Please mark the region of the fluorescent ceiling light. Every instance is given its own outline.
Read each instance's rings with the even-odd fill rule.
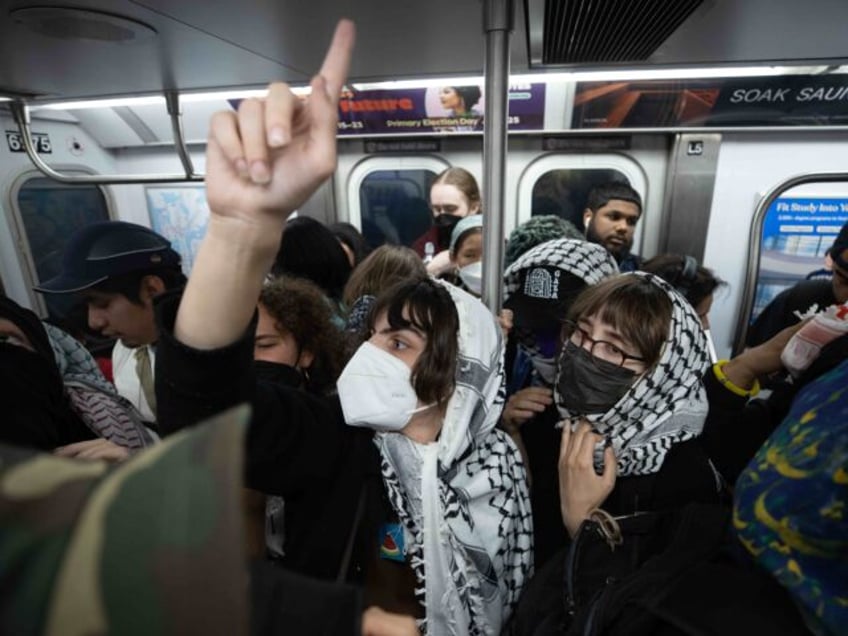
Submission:
[[[613,69],[609,70],[548,73],[514,74],[509,76],[509,84],[526,83],[547,83],[561,81],[647,80],[652,79],[685,79],[770,76],[792,74],[794,67],[774,66],[748,66],[743,67],[675,68],[641,69]],[[357,90],[419,88],[482,84],[486,80],[481,76],[429,78],[413,80],[354,83],[350,86]]]
[[[352,83],[351,87],[356,90],[385,89],[396,89],[419,88],[449,86],[458,86],[480,84],[484,83],[484,78],[480,76],[469,76],[465,77],[439,78],[430,78],[411,80],[402,80],[359,83]]]
[[[108,108],[124,106],[130,106],[153,105],[159,104],[165,107],[165,99],[163,95],[152,96],[116,98],[48,103],[37,103],[31,104],[31,110],[74,110],[100,108]]]
[[[13,98],[0,96],[0,102],[8,102],[13,100],[11,99]]]
[[[565,73],[561,75],[563,79],[575,81],[635,80],[668,79],[688,79],[770,76],[787,74],[788,67],[776,66],[753,66],[749,67],[690,68],[637,69],[631,70],[606,70]],[[520,76],[540,78],[544,76],[537,75],[533,76]],[[539,78],[532,81],[541,81]],[[554,74],[557,78],[560,74]]]
[[[236,90],[194,93],[180,93],[180,100],[182,103],[201,102],[206,102],[236,99],[244,99],[256,97],[263,98],[267,96],[267,89]],[[295,95],[304,96],[311,93],[311,89],[308,85],[304,87],[290,87],[290,89]]]
[[[46,103],[35,103],[30,105],[33,110],[72,110],[157,105],[165,106],[166,102],[164,95],[147,95],[149,96],[126,97]],[[183,93],[179,95],[181,103],[190,103],[224,101],[232,99],[244,99],[254,97],[265,97],[268,89],[251,89],[249,90],[237,90],[191,93]],[[308,87],[290,87],[293,93],[300,96],[309,94],[312,90]]]

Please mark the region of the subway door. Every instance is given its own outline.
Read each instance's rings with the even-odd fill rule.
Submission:
[[[48,300],[32,291],[32,287],[58,273],[62,254],[68,238],[76,228],[92,222],[112,218],[114,200],[108,189],[90,185],[67,185],[48,179],[36,170],[25,153],[14,122],[5,115],[0,118],[6,132],[0,152],[0,183],[2,187],[3,218],[0,222],[0,277],[4,293],[17,302],[33,309],[43,317],[58,317],[69,308],[66,300],[57,297]],[[48,164],[62,172],[73,174],[115,173],[115,161],[93,138],[67,115],[59,112],[35,112],[32,121],[32,128],[39,153]]]
[[[803,174],[838,171],[844,166],[848,143],[848,132],[832,131],[791,131],[725,132],[722,138],[703,264],[714,270],[717,276],[727,282],[727,286],[717,292],[710,316],[713,337],[719,357],[729,357],[744,339],[745,325],[790,278],[778,275],[779,266],[768,266],[769,275],[757,276],[761,264],[755,259],[759,251],[751,249],[752,240],[763,241],[761,247],[763,258],[787,259],[773,252],[786,252],[804,259],[811,257],[821,265],[824,242],[818,239],[832,233],[832,227],[840,224],[841,216],[832,222],[816,220],[809,223],[786,221],[774,239],[774,244],[769,244],[767,228],[760,228],[754,214],[764,195],[792,178]],[[809,185],[783,194],[783,198],[818,199],[847,197],[845,187],[838,184]],[[746,313],[743,300],[746,292],[756,295]],[[791,226],[804,226],[798,231]]]
[[[335,179],[336,220],[349,222],[362,232],[370,250],[385,243],[411,246],[431,228],[432,220],[429,208],[429,189],[437,175],[451,165],[444,157],[428,153],[363,152],[364,141],[347,141],[340,145],[339,167]],[[442,150],[438,144],[434,149]]]
[[[535,216],[553,214],[568,220],[582,233],[584,229],[582,217],[588,193],[595,185],[610,181],[625,181],[641,195],[643,202],[643,213],[637,226],[632,251],[648,258],[657,252],[664,220],[663,197],[668,158],[669,140],[663,135],[612,135],[603,137],[571,135],[544,139],[525,137],[510,140],[507,193],[515,203],[515,213],[506,217],[505,230],[507,236],[519,224]]]

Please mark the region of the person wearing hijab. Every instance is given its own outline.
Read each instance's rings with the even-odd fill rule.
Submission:
[[[496,426],[502,404],[502,338],[500,328],[485,307],[471,295],[447,283],[422,279],[402,284],[378,299],[371,313],[372,337],[354,355],[339,379],[338,388],[347,424],[376,430],[375,442],[380,452],[383,482],[399,524],[386,526],[394,545],[400,544],[400,559],[410,563],[416,579],[415,596],[424,609],[420,628],[431,634],[498,634],[532,569],[532,546],[529,503],[524,474],[516,449]],[[402,367],[414,359],[411,369]]]
[[[530,249],[518,258],[504,273],[504,308],[512,311],[513,323],[507,357],[508,362],[507,403],[502,421],[505,430],[516,433],[523,423],[552,403],[553,389],[562,323],[572,302],[584,288],[619,272],[612,256],[600,246],[577,239],[560,238],[544,242]]]
[[[251,371],[251,321],[264,278],[274,261],[285,219],[333,172],[338,96],[345,79],[353,38],[352,25],[342,20],[310,97],[303,104],[283,83],[270,86],[268,100],[244,100],[238,114],[222,111],[213,118],[207,150],[207,195],[211,216],[188,284],[181,298],[159,303],[162,339],[156,388],[165,431],[188,426],[224,407],[247,400],[255,407],[245,446],[247,484],[290,499],[284,490],[317,480],[326,485],[326,523],[314,523],[316,545],[332,566],[330,577],[364,584],[368,602],[368,571],[380,575],[377,565],[394,568],[397,582],[408,572],[410,587],[395,586],[387,591],[411,596],[423,632],[438,634],[498,634],[532,568],[532,536],[524,474],[516,449],[495,426],[502,404],[501,333],[494,318],[478,300],[425,278],[410,281],[378,298],[372,316],[374,331],[346,366],[337,384],[346,426],[340,426],[308,397],[282,387],[260,389]],[[375,533],[366,521],[389,511],[398,521]],[[236,169],[246,157],[251,173]]]
[[[701,378],[709,363],[705,336],[695,311],[669,284],[654,275],[639,272],[612,277],[582,292],[570,309],[571,322],[564,332],[565,342],[558,360],[554,406],[523,428],[539,426],[548,431],[550,452],[547,457],[532,458],[534,519],[537,547],[546,563],[528,587],[507,634],[581,633],[590,627],[600,633],[614,624],[626,626],[629,604],[655,592],[658,580],[691,562],[698,550],[711,550],[723,537],[727,516],[721,505],[721,484],[698,440],[708,410]]]

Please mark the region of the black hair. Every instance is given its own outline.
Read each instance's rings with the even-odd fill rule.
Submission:
[[[470,111],[474,105],[478,103],[482,95],[481,90],[478,86],[474,85],[470,86],[453,86],[454,91],[461,97],[465,105],[466,111]]]
[[[702,302],[718,288],[728,284],[714,275],[712,271],[698,264],[694,257],[675,254],[662,254],[642,263],[641,270],[654,274],[662,278],[678,290],[694,308]]]
[[[381,313],[386,312],[388,325],[394,330],[414,328],[426,336],[426,345],[412,369],[412,385],[419,399],[425,404],[446,402],[451,396],[455,387],[455,373],[459,350],[458,336],[459,330],[459,319],[455,304],[449,292],[441,285],[426,277],[417,278],[397,284],[379,296],[371,309],[368,321],[369,328],[373,331],[376,320]]]
[[[343,290],[352,270],[346,254],[333,233],[319,221],[309,217],[298,217],[287,222],[281,238],[280,247],[271,270],[272,275],[277,276],[285,274],[308,279],[318,285],[328,297],[338,302],[341,300]]]
[[[593,212],[608,204],[610,200],[622,200],[635,204],[639,210],[640,216],[642,211],[642,201],[638,192],[625,182],[614,181],[594,186],[588,195],[587,200],[586,207]]]
[[[354,253],[354,267],[358,265],[362,262],[369,252],[368,246],[363,236],[357,228],[351,224],[346,222],[337,222],[330,226],[330,229],[337,239],[349,248]]]
[[[106,293],[119,294],[126,297],[131,303],[139,306],[143,305],[140,294],[142,280],[148,276],[155,276],[161,279],[167,292],[185,286],[187,280],[179,266],[149,268],[135,271],[108,278],[104,281],[91,287],[90,290]]]
[[[273,319],[276,330],[289,333],[296,342],[299,355],[303,350],[312,353],[314,360],[308,371],[306,383],[308,389],[319,394],[332,389],[343,367],[346,347],[342,333],[333,323],[334,314],[321,289],[309,280],[282,276],[264,286],[260,294],[259,302]]]

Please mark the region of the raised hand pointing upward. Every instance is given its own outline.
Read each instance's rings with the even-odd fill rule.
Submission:
[[[320,71],[311,80],[311,93],[304,101],[294,95],[286,83],[271,83],[266,99],[248,99],[242,102],[237,114],[230,111],[218,112],[212,119],[207,150],[207,197],[212,214],[252,219],[261,214],[284,218],[306,200],[335,169],[336,153],[337,105],[341,89],[346,79],[355,37],[354,24],[348,20],[341,20],[338,25]]]
[[[337,102],[348,72],[355,36],[355,28],[350,20],[340,20],[320,71],[311,81],[312,92],[304,101],[294,95],[285,83],[271,83],[267,98],[244,100],[236,113],[229,111],[216,113],[212,119],[207,147],[206,192],[211,214],[207,231],[200,248],[178,312],[174,333],[179,340],[194,348],[207,349],[225,346],[237,340],[250,322],[264,277],[269,270],[280,243],[281,233],[287,216],[301,205],[334,171],[336,163]]]

